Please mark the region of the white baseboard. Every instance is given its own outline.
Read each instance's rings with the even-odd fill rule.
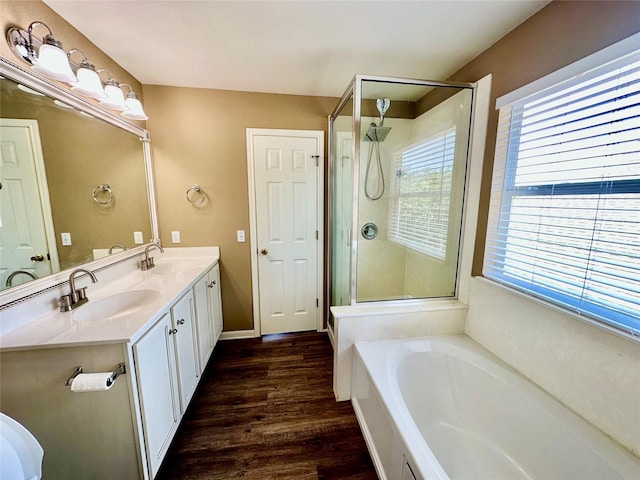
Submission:
[[[256,335],[255,330],[251,329],[251,330],[226,331],[222,332],[219,339],[222,340],[231,340],[240,339],[255,338],[260,335]]]

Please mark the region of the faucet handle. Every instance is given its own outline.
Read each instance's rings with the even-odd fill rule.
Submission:
[[[72,309],[72,305],[73,303],[71,294],[67,294],[65,295],[64,295],[59,298],[60,306],[60,311],[63,312],[71,311]]]
[[[77,289],[75,293],[76,293],[76,297],[78,302],[84,300],[88,300],[87,297],[87,292],[86,294],[87,287],[82,287],[84,288]]]

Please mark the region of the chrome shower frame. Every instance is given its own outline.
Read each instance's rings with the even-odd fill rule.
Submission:
[[[358,236],[352,232],[358,232],[359,188],[360,169],[359,162],[355,160],[360,158],[360,147],[362,132],[361,105],[363,97],[363,82],[372,82],[389,83],[412,86],[467,88],[472,90],[471,111],[472,119],[475,106],[476,84],[464,82],[437,81],[370,75],[357,74],[349,84],[340,100],[328,118],[328,143],[329,155],[327,191],[328,205],[328,213],[327,224],[328,228],[327,287],[325,298],[325,311],[329,322],[332,285],[332,270],[334,250],[331,239],[333,235],[334,181],[335,150],[333,122],[339,115],[349,100],[353,100],[352,125],[353,133],[352,152],[352,176],[353,180],[352,191],[352,224],[350,232],[349,305],[357,305],[357,264]],[[456,281],[456,293],[458,287]],[[408,300],[400,300],[404,303]],[[467,163],[469,154],[467,152]]]

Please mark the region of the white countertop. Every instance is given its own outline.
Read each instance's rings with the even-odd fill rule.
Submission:
[[[76,288],[87,286],[88,303],[80,306],[70,312],[60,312],[57,308],[33,319],[26,326],[0,337],[0,351],[93,345],[97,344],[134,342],[144,334],[175,302],[190,289],[194,281],[219,261],[219,249],[215,247],[167,249],[163,255],[156,248],[149,251],[155,260],[156,267],[147,271],[130,268],[125,275],[110,279],[108,273],[98,272],[98,283],[92,284],[88,277],[76,277]],[[144,290],[151,294],[143,306],[117,318],[104,319],[99,315],[100,305],[108,304],[102,299],[139,290]],[[95,318],[85,319],[89,312],[96,312]]]

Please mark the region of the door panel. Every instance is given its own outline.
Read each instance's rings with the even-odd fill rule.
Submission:
[[[3,270],[0,277],[2,288],[11,273],[19,270],[41,277],[52,273],[52,265],[47,254],[56,252],[47,243],[52,243],[54,239],[47,239],[47,228],[53,232],[52,221],[43,211],[36,164],[41,155],[36,123],[27,120],[2,119],[0,126],[0,254],[2,258]],[[19,274],[11,281],[14,286],[32,279],[28,275]],[[36,262],[31,260],[32,256],[44,259]],[[47,227],[47,222],[52,226]]]
[[[311,330],[316,329],[318,288],[317,255],[318,206],[317,177],[321,171],[317,163],[320,147],[317,137],[296,136],[256,135],[253,139],[253,163],[254,167],[258,257],[258,272],[261,330],[263,334]]]

